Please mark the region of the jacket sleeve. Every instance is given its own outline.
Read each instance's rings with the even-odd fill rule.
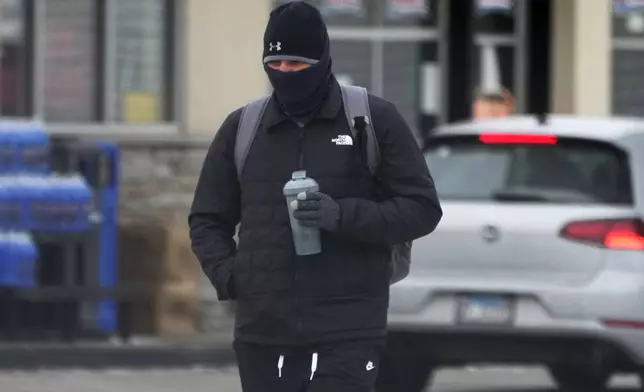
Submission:
[[[394,244],[414,240],[430,233],[435,229],[442,216],[442,212],[433,180],[415,137],[394,105],[382,100],[377,103],[386,107],[376,111],[372,103],[373,122],[380,146],[381,160],[377,175],[378,185],[384,197],[377,201],[355,198],[348,198],[337,200],[342,212],[338,233],[362,242]]]
[[[240,189],[234,161],[234,147],[240,112],[236,111],[229,115],[220,128],[210,146],[203,164],[196,188],[193,201],[188,219],[192,249],[200,263],[204,272],[208,277],[216,290],[220,301],[235,299],[234,289],[232,279],[232,266],[236,251],[236,245],[234,238],[236,227],[240,219]]]

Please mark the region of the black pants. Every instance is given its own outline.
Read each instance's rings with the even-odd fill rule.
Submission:
[[[237,341],[234,344],[243,392],[373,392],[379,366],[379,360],[384,347],[384,339],[339,342],[304,348],[284,348],[246,343]]]

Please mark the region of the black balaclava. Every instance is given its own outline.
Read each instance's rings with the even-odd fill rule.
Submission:
[[[320,13],[315,7],[300,1],[294,1],[275,8],[271,13],[264,37],[264,45],[263,58],[264,68],[274,89],[277,100],[286,114],[292,117],[306,117],[317,111],[322,105],[330,89],[332,77],[329,47],[329,39],[326,25]],[[284,72],[270,68],[267,63],[280,60],[292,60],[312,64],[308,68],[295,72]]]

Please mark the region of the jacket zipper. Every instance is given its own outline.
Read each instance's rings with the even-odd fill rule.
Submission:
[[[294,279],[295,281],[295,293],[296,307],[297,321],[296,325],[298,336],[303,332],[303,323],[300,312],[299,280],[298,260],[297,259],[294,267],[295,273]],[[304,170],[304,153],[303,149],[304,143],[304,127],[300,127],[299,131],[298,152],[299,155],[298,160],[298,170]]]

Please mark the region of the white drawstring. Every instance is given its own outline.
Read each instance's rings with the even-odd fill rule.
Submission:
[[[282,374],[282,370],[284,362],[284,355],[280,355],[278,361],[277,368],[278,366],[278,377],[281,378]]]
[[[312,357],[311,368],[311,373],[310,380],[312,380],[317,369],[318,361],[318,353],[313,353]]]
[[[310,380],[312,380],[317,369],[318,363],[318,353],[313,353],[312,355]],[[284,363],[284,355],[280,355],[278,361],[277,365],[278,371],[278,378],[282,378],[282,370]]]

